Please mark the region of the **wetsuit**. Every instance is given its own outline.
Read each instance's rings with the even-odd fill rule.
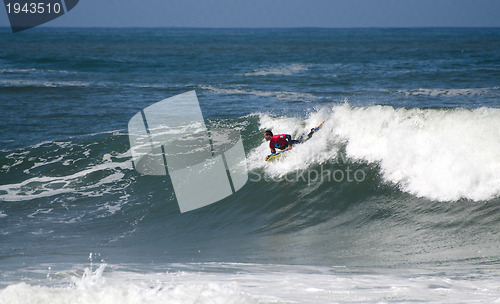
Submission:
[[[287,147],[299,142],[299,141],[291,139],[291,135],[285,134],[280,134],[276,135],[273,135],[270,141],[270,147],[272,154],[276,153],[276,149],[284,149]]]
[[[314,128],[312,128],[310,133],[307,135],[307,139],[303,140],[306,141],[311,138],[316,131],[320,129],[317,127]]]

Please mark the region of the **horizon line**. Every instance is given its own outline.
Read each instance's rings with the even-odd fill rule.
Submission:
[[[500,26],[357,26],[333,27],[311,26],[293,26],[271,27],[217,27],[203,26],[205,27],[191,26],[60,26],[42,25],[31,29],[191,29],[204,30],[202,29],[211,30],[256,30],[260,29],[265,30],[308,29],[500,29]],[[11,29],[10,25],[3,25],[5,26],[0,26],[0,28]]]

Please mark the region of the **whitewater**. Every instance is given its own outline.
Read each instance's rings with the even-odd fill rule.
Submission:
[[[294,170],[304,170],[314,164],[321,164],[325,162],[360,162],[377,165],[384,180],[411,194],[437,201],[455,201],[462,199],[477,201],[492,199],[500,195],[500,113],[498,109],[481,108],[472,110],[462,109],[439,110],[427,109],[397,109],[385,106],[363,107],[353,107],[347,104],[329,109],[324,109],[312,114],[305,120],[265,115],[259,115],[261,129],[272,129],[277,134],[290,132],[298,138],[304,135],[304,126],[312,126],[324,120],[323,128],[310,141],[298,146],[280,162],[266,162],[258,161],[269,151],[265,142],[249,154],[250,168],[263,168],[268,175],[279,176],[284,175]]]

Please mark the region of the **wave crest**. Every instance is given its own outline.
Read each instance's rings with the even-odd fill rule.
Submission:
[[[500,109],[482,108],[472,110],[462,109],[445,110],[441,109],[397,109],[387,106],[355,107],[345,104],[328,110],[324,109],[312,114],[305,120],[282,117],[274,118],[268,115],[260,114],[260,125],[262,129],[272,129],[276,133],[288,133],[297,136],[319,121],[325,120],[323,127],[311,140],[295,149],[280,161],[273,163],[266,163],[263,158],[269,151],[267,143],[263,142],[249,154],[250,169],[262,169],[269,175],[284,175],[290,172],[307,169],[313,164],[319,164],[339,157],[339,151],[345,150],[346,159],[353,162],[361,162],[378,165],[383,180],[398,187],[403,191],[417,196],[439,201],[453,201],[464,199],[479,201],[492,199],[500,195]]]

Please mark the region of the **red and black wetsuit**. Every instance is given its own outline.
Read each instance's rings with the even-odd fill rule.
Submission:
[[[276,153],[276,149],[284,149],[288,146],[294,143],[290,142],[292,141],[291,136],[287,134],[279,134],[277,135],[273,135],[270,141],[270,148],[272,153]]]

